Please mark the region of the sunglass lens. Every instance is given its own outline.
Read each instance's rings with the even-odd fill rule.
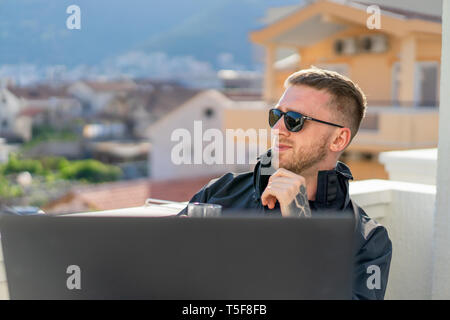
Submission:
[[[269,113],[269,123],[270,127],[273,127],[278,121],[281,117],[282,115],[280,111],[276,109],[271,109]]]
[[[285,114],[285,120],[286,128],[290,131],[294,132],[298,132],[302,127],[304,122],[302,117],[300,114],[288,112],[289,113]]]

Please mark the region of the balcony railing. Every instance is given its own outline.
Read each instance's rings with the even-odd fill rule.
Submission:
[[[438,130],[439,112],[437,107],[423,107],[369,106],[367,110],[359,131],[348,150],[352,151],[376,153],[385,151],[422,148],[431,148],[437,146],[438,138]]]

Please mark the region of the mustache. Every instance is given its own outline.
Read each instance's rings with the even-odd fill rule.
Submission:
[[[292,146],[292,143],[288,142],[290,141],[284,140],[278,140],[280,141],[276,142],[276,145],[280,145],[280,144],[288,146]]]

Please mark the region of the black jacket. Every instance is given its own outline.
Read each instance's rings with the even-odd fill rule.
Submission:
[[[362,209],[356,206],[357,212],[354,264],[353,271],[353,284],[352,295],[353,299],[383,299],[387,285],[392,252],[392,245],[386,229],[368,216]],[[270,176],[266,174],[261,174],[261,170],[270,170],[270,150],[265,154],[261,156],[253,172],[241,173],[228,173],[217,179],[212,180],[193,196],[190,202],[214,203],[222,205],[224,211],[228,209],[248,209],[257,210],[263,214],[282,214],[277,208],[270,210],[267,206],[263,206],[260,198],[267,185]],[[353,211],[354,202],[350,200],[348,179],[354,179],[349,169],[344,163],[338,162],[334,170],[320,171],[318,175],[318,183],[315,201],[309,201],[312,213],[322,212],[329,209],[338,211],[349,210]],[[370,289],[367,283],[375,284],[373,276],[375,271],[368,267],[372,265],[378,266],[380,271],[380,288],[378,289],[372,285]],[[187,214],[185,208],[179,214]]]

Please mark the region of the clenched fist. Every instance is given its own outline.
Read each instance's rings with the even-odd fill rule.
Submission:
[[[272,210],[275,206],[277,200],[280,204],[281,212],[283,217],[310,217],[311,213],[306,190],[306,183],[304,177],[303,177],[283,168],[279,168],[269,179],[268,184],[261,197],[262,204],[267,206]]]

